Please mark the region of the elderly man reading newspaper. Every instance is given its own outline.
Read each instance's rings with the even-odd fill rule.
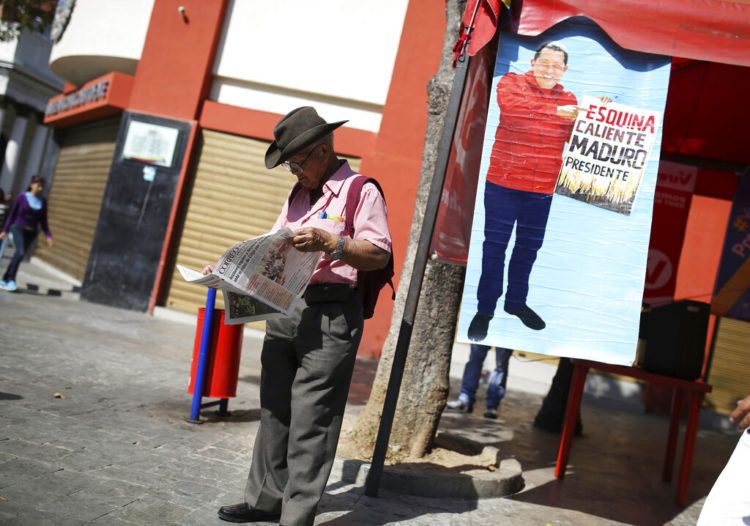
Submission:
[[[326,123],[312,107],[301,107],[284,116],[274,129],[275,140],[266,153],[265,162],[268,169],[281,165],[298,177],[298,184],[292,191],[272,230],[287,227],[295,233],[290,242],[293,249],[303,252],[323,252],[303,295],[290,316],[268,321],[261,359],[262,367],[260,391],[261,421],[255,442],[252,461],[242,503],[220,507],[219,518],[231,522],[277,521],[287,526],[312,525],[318,504],[330,473],[337,444],[357,350],[361,338],[364,318],[361,301],[356,292],[358,271],[385,268],[390,259],[391,242],[384,199],[375,184],[363,184],[353,222],[353,237],[344,236],[346,203],[349,189],[358,175],[334,151],[332,131],[346,122]],[[214,271],[208,266],[203,273]]]

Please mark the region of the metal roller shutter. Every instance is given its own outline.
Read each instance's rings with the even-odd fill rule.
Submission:
[[[48,201],[48,215],[49,225],[54,237],[54,246],[51,250],[43,243],[39,243],[35,255],[44,261],[82,281],[84,277],[105,188],[114,153],[120,117],[74,126],[63,131],[59,156],[51,186]]]
[[[296,178],[281,167],[271,170],[265,169],[264,158],[269,142],[207,130],[202,130],[202,147],[196,170],[195,178],[176,257],[176,263],[198,270],[208,263],[215,262],[228,247],[240,241],[266,233],[272,227]],[[175,270],[171,279],[165,306],[184,312],[196,313],[198,308],[205,305],[206,287],[187,284]],[[359,168],[359,159],[348,159],[354,170]],[[217,295],[217,308],[223,308],[223,300]]]
[[[718,331],[715,341],[708,381],[713,387],[713,391],[706,396],[706,403],[713,410],[722,414],[729,414],[736,406],[736,402],[746,396],[750,391],[748,380],[750,376],[750,359],[748,361],[750,341],[750,323],[743,321],[720,317]]]

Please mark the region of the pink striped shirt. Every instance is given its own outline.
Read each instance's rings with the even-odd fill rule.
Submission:
[[[286,227],[293,231],[305,227],[314,227],[341,235],[345,225],[344,219],[348,189],[355,174],[346,160],[323,186],[323,194],[314,204],[310,205],[310,192],[304,188],[297,192],[290,206],[288,198],[273,227],[273,231]],[[360,199],[354,218],[354,239],[367,241],[384,250],[391,252],[391,238],[387,222],[387,208],[382,196],[373,184],[364,184]],[[332,261],[329,255],[324,254],[312,276],[311,283],[341,283],[356,287],[357,270],[340,260]],[[327,218],[320,217],[325,210]]]

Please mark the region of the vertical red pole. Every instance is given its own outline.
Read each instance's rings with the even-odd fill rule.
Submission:
[[[678,479],[676,498],[677,505],[681,506],[685,506],[687,502],[687,493],[693,458],[694,450],[699,422],[700,411],[704,393],[695,391],[691,393],[690,406],[682,455],[682,459]]]
[[[669,433],[666,448],[662,479],[666,482],[670,482],[672,477],[673,468],[680,420],[682,411],[683,397],[683,390],[676,386],[673,390],[673,397]]]
[[[559,479],[564,478],[575,429],[576,423],[580,408],[586,378],[589,368],[580,364],[573,360],[572,362],[574,368],[568,398],[567,405],[556,466],[555,469],[555,477]]]

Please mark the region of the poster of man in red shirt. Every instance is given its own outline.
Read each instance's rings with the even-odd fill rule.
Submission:
[[[581,358],[617,364],[632,364],[637,340],[660,147],[662,119],[669,78],[670,58],[623,49],[594,23],[580,18],[566,20],[535,37],[501,32],[490,93],[458,332],[459,341],[564,357]],[[561,172],[567,159],[568,177],[577,185],[560,187]],[[643,116],[648,116],[649,137],[641,139]],[[632,185],[630,194],[620,196],[622,182]]]
[[[486,337],[488,326],[503,290],[503,276],[508,245],[514,225],[518,229],[508,268],[508,281],[503,310],[520,319],[523,324],[534,330],[545,329],[546,323],[527,303],[530,273],[543,242],[551,203],[560,168],[563,148],[570,135],[578,110],[577,100],[574,94],[564,89],[561,81],[568,68],[569,55],[565,46],[558,42],[544,42],[536,49],[529,71],[524,74],[509,72],[500,78],[497,88],[497,99],[501,114],[492,148],[485,190],[485,238],[483,246],[482,271],[478,291],[478,309],[467,331],[470,340],[481,341]]]

